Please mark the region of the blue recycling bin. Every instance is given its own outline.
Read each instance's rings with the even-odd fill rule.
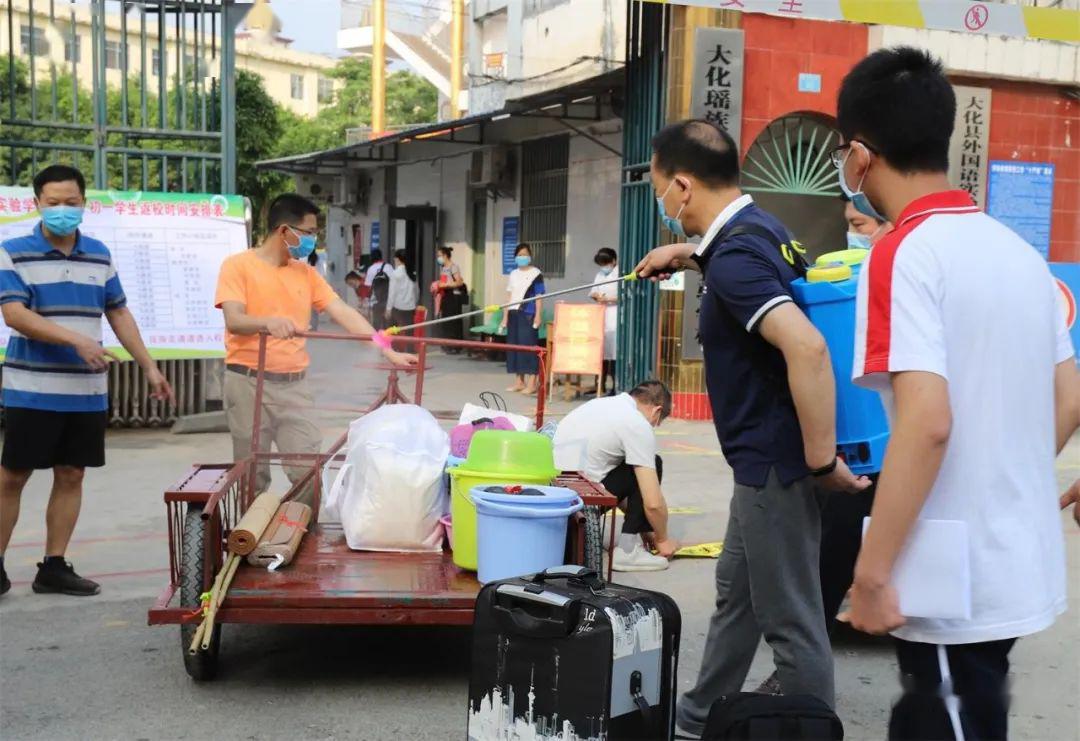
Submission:
[[[857,474],[873,474],[881,470],[889,434],[888,420],[878,393],[857,386],[850,380],[853,365],[857,282],[860,265],[867,254],[866,250],[847,250],[822,256],[804,278],[792,282],[792,290],[796,301],[825,338],[830,352],[836,384],[836,426],[838,454],[843,457],[852,471]]]

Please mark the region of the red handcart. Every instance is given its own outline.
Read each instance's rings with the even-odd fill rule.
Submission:
[[[480,587],[475,574],[455,567],[449,552],[417,554],[350,551],[340,525],[317,522],[323,467],[337,455],[347,440],[344,434],[323,453],[305,454],[254,452],[243,460],[228,463],[195,465],[164,494],[168,526],[170,579],[147,614],[150,625],[179,624],[184,667],[195,680],[211,680],[217,672],[222,624],[468,625],[472,623],[474,601]],[[192,654],[187,651],[201,617],[200,596],[209,589],[225,558],[227,535],[253,500],[256,465],[263,461],[308,469],[283,498],[293,498],[309,484],[315,491],[314,519],[292,563],[277,572],[242,564],[220,609],[209,649]],[[614,546],[616,498],[576,473],[566,473],[556,483],[576,491],[587,505],[569,523],[567,561],[600,571],[606,534]],[[402,336],[394,341],[415,346],[419,359],[412,402],[421,405],[428,346],[483,348],[483,343]],[[253,451],[258,451],[267,336],[261,336],[256,387]],[[540,347],[509,346],[505,350],[538,354],[541,371],[536,418],[537,428],[543,425],[546,382],[546,351]],[[393,404],[407,399],[398,387],[400,369],[389,369],[388,389],[379,401]],[[345,342],[370,342],[372,337],[310,332],[307,338]],[[611,514],[609,534],[604,516]]]

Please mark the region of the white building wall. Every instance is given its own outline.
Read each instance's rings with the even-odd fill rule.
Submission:
[[[567,226],[567,250],[565,278],[549,280],[549,290],[579,285],[593,280],[597,270],[592,258],[600,247],[610,247],[618,252],[621,161],[616,155],[584,137],[574,136],[570,141],[568,180]],[[615,132],[599,138],[617,150],[621,145],[621,133]],[[587,293],[569,295],[567,299],[578,303],[588,299]]]

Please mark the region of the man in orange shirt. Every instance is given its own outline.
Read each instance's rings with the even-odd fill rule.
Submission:
[[[269,451],[271,439],[281,453],[317,453],[322,447],[322,433],[305,412],[313,406],[313,398],[305,377],[309,361],[305,339],[296,334],[307,330],[313,310],[326,313],[349,333],[374,334],[371,324],[355,310],[348,306],[306,260],[316,245],[318,206],[297,194],[282,194],[271,203],[267,219],[267,236],[258,247],[226,258],[220,270],[214,305],[223,311],[226,325],[226,370],[224,388],[225,405],[236,461],[251,454],[257,368],[260,331],[268,332],[264,373],[263,402],[259,437],[261,450]],[[269,463],[261,463],[256,469],[256,492],[266,491],[270,483]],[[390,362],[403,365],[416,363],[416,357],[386,349],[382,353]],[[288,477],[294,484],[306,473],[306,467],[284,467]],[[306,487],[297,500],[312,504],[312,490]]]

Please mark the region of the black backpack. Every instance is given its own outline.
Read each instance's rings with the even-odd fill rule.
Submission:
[[[372,280],[372,292],[373,302],[380,305],[386,304],[388,300],[389,289],[390,285],[390,277],[386,270],[386,263],[382,263]]]
[[[832,709],[819,698],[809,695],[771,695],[755,693],[740,693],[721,698],[712,706],[701,739],[707,741],[842,741],[844,734],[842,723]]]

